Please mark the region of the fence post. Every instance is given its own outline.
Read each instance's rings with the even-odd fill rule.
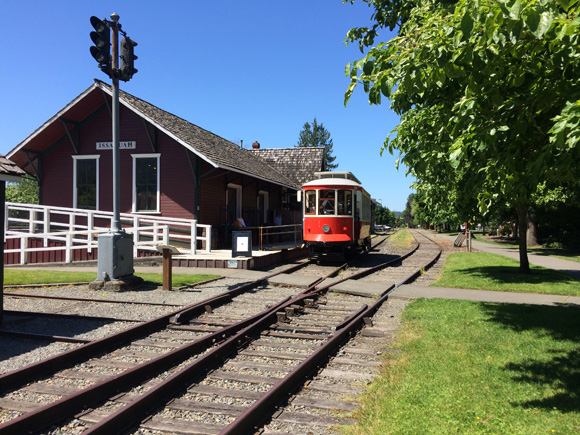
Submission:
[[[8,204],[6,202],[4,206],[5,207],[4,214],[4,228],[5,232],[9,230],[9,216],[10,208]]]
[[[169,227],[167,226],[163,226],[162,229],[163,239],[162,243],[165,245],[169,245]]]
[[[75,231],[75,214],[73,213],[72,212],[69,216],[69,231]]]
[[[50,210],[51,209],[47,208],[44,211],[44,217],[43,221],[44,221],[43,227],[43,231],[45,235],[43,239],[43,246],[46,247],[48,246],[48,236],[45,234],[50,232]]]
[[[140,233],[139,235],[140,230],[139,225],[140,227],[140,218],[136,215],[133,219],[133,225],[134,229],[133,238],[133,254],[134,258],[137,258],[138,254],[138,245],[139,239]]]
[[[73,235],[71,232],[67,232],[67,233],[65,237],[66,242],[65,259],[65,263],[71,263],[72,261],[72,251],[73,239]]]
[[[92,253],[92,248],[93,228],[93,219],[94,219],[92,211],[88,211],[87,214],[87,251],[88,253]]]
[[[20,264],[23,265],[27,264],[27,253],[26,251],[28,247],[28,235],[25,234],[21,237],[20,242]]]
[[[205,226],[206,240],[206,247],[205,251],[209,253],[210,252],[211,252],[212,232],[212,228],[210,224],[209,226]]]
[[[191,224],[191,244],[190,248],[191,252],[192,255],[196,255],[197,243],[197,222],[195,219]]]
[[[33,233],[34,229],[34,221],[35,209],[33,208],[29,210],[28,227],[28,233]]]

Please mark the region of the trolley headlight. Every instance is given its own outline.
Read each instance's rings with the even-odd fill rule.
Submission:
[[[329,225],[325,225],[322,227],[322,231],[325,233],[329,233],[330,231],[330,227]]]

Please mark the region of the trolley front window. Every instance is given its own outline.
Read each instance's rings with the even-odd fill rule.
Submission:
[[[321,215],[334,215],[336,210],[335,201],[335,190],[328,190],[324,189],[319,191],[319,195],[318,214]]]
[[[305,209],[305,214],[310,215],[315,215],[316,213],[316,191],[314,190],[307,190],[304,195],[305,197],[304,203]]]
[[[338,215],[347,215],[352,216],[352,190],[337,190],[337,198],[338,204],[337,209]]]

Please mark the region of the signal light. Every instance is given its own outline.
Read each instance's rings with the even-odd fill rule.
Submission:
[[[135,41],[132,40],[128,37],[124,37],[121,41],[121,53],[120,57],[121,61],[121,68],[120,79],[124,81],[130,80],[134,74],[138,72],[138,70],[134,68],[134,62],[138,57],[134,53],[134,47],[138,45]]]
[[[91,39],[95,45],[90,47],[91,54],[99,64],[100,69],[110,77],[111,77],[110,33],[110,29],[106,22],[94,16],[93,15],[90,19],[91,24],[95,30],[90,33]]]

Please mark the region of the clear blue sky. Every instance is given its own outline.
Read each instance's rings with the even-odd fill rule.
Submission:
[[[375,199],[396,212],[403,210],[413,180],[405,175],[405,168],[395,169],[395,158],[386,153],[381,157],[380,150],[385,138],[398,122],[398,118],[389,108],[388,99],[380,106],[370,106],[362,89],[357,89],[348,106],[344,108],[344,94],[349,83],[345,73],[345,64],[363,57],[357,46],[345,46],[344,39],[349,29],[370,24],[371,11],[364,2],[343,5],[342,0],[224,0],[120,1],[0,0],[0,7],[3,17],[0,81],[2,100],[0,104],[0,152],[4,155],[94,82],[94,77],[109,82],[108,77],[99,70],[89,51],[90,15],[109,19],[112,12],[119,14],[123,30],[139,44],[136,49],[138,72],[129,83],[121,83],[121,89],[231,141],[248,147],[257,140],[263,148],[295,147],[304,124],[316,118],[330,132],[340,170],[353,172]],[[388,39],[393,35],[383,34],[382,39]]]

